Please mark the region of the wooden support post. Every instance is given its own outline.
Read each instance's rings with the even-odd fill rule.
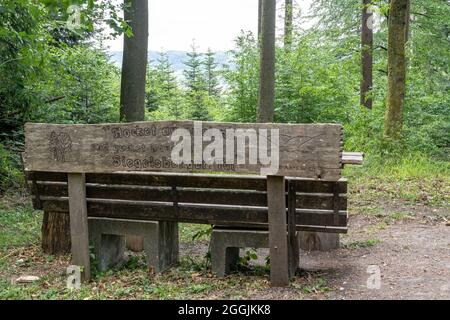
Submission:
[[[269,233],[270,263],[270,272],[271,286],[276,287],[283,287],[289,285],[288,249],[287,233],[286,212],[285,181],[284,176],[267,176],[267,189],[268,211]]]
[[[295,184],[289,180],[288,185],[288,241],[289,263],[289,272],[290,278],[296,277],[295,276],[296,271],[299,264],[299,246],[296,229],[295,212],[296,214],[296,191]]]
[[[86,198],[85,173],[68,173],[68,180],[69,209],[70,217],[71,243],[72,260],[72,264],[78,266],[82,267],[82,281],[87,283],[90,279],[90,266],[88,229],[87,208]]]

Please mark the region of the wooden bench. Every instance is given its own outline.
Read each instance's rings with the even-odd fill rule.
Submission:
[[[268,230],[267,207],[267,178],[258,176],[186,174],[150,173],[117,173],[113,174],[86,174],[86,195],[88,218],[126,219],[137,221],[151,221],[158,220],[219,225],[222,229],[227,226],[234,230],[239,227],[248,230]],[[334,182],[286,177],[285,191],[287,210],[294,216],[295,231],[305,231],[339,233],[347,233],[347,182],[344,178]],[[69,214],[68,185],[67,174],[48,172],[27,172],[26,175],[31,187],[34,209]],[[167,266],[174,265],[175,259],[164,259],[161,263]],[[166,268],[154,264],[150,266],[158,272]],[[115,231],[104,234],[119,234]],[[295,233],[292,241],[297,241]],[[294,253],[293,260],[299,255]],[[158,249],[164,251],[163,246]],[[166,249],[177,245],[173,244]]]
[[[271,285],[276,286],[287,286],[292,273],[290,267],[295,264],[294,245],[297,230],[324,232],[347,232],[347,182],[339,177],[342,165],[342,126],[336,125],[225,124],[203,123],[202,135],[206,129],[217,129],[221,136],[229,128],[258,128],[279,130],[279,168],[275,175],[250,175],[242,173],[260,173],[262,163],[254,164],[239,163],[229,167],[215,164],[211,165],[175,166],[170,158],[170,150],[174,145],[170,135],[175,129],[184,128],[188,132],[196,132],[199,123],[184,121],[180,122],[169,122],[97,125],[61,125],[27,124],[25,128],[26,145],[24,164],[33,195],[33,204],[36,209],[70,214],[72,246],[72,263],[83,267],[83,278],[88,281],[90,277],[88,218],[104,218],[121,220],[199,223],[234,227],[268,229],[271,261]],[[209,174],[215,171],[226,171],[234,174]],[[245,150],[248,155],[254,147],[250,143]],[[196,148],[196,143],[192,140],[192,149]],[[191,173],[197,170],[204,173]],[[239,158],[234,152],[234,159]],[[161,160],[155,163],[154,158]]]

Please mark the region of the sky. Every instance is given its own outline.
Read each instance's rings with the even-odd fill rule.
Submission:
[[[148,0],[149,4],[149,50],[160,51],[176,50],[189,51],[194,38],[199,51],[206,51],[209,47],[214,51],[226,51],[234,48],[234,40],[241,30],[257,32],[258,0]],[[123,40],[121,36],[114,40],[109,41],[105,44],[110,47],[110,51],[121,51],[123,46]],[[301,9],[306,11],[309,7],[311,0],[298,0]],[[282,14],[283,0],[277,0],[277,15]],[[280,19],[277,23],[277,29],[282,30],[283,23]]]

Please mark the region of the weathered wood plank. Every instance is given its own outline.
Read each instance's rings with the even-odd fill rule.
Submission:
[[[151,221],[176,221],[189,223],[212,224],[216,224],[220,225],[226,223],[242,224],[246,225],[253,224],[264,224],[267,226],[268,221],[267,214],[267,208],[263,207],[212,205],[190,204],[178,204],[177,208],[170,202],[150,202],[128,201],[87,199],[87,208],[89,217],[98,217],[128,219],[144,220]],[[296,209],[296,225],[316,225],[345,227],[347,224],[347,211],[339,211],[339,217],[338,224],[334,225],[334,215],[333,210]],[[63,198],[43,197],[41,200],[44,211],[65,212],[69,212],[68,200]]]
[[[338,227],[316,226],[309,226],[297,225],[296,228],[297,231],[308,231],[328,233],[345,233],[349,232],[347,227]],[[214,228],[233,230],[268,230],[268,225],[264,224],[259,225],[255,224],[243,225],[238,225],[234,224],[232,225],[215,225]]]
[[[286,179],[293,181],[297,193],[328,193],[332,194],[335,190],[333,181],[329,181],[311,180],[296,178],[287,177]],[[345,178],[341,178],[338,182],[338,192],[343,194],[347,193],[347,181]]]
[[[69,205],[71,241],[72,264],[83,267],[82,274],[82,281],[90,281],[90,265],[89,244],[86,195],[85,186],[85,174],[72,173],[68,175]]]
[[[276,287],[283,287],[289,284],[288,246],[286,210],[285,187],[285,178],[278,176],[268,176],[267,179],[268,216],[269,228],[269,240],[270,262],[270,272],[271,286]]]
[[[233,189],[267,191],[266,181],[266,177],[253,175],[203,174],[171,173],[137,172],[133,173],[86,173],[86,183],[108,184],[115,185],[130,185],[153,186],[170,187],[174,186],[181,187],[203,188],[226,189]],[[330,181],[326,181],[300,178],[286,177],[286,180],[292,180],[298,193],[334,193],[334,184]],[[31,172],[27,171],[28,180],[63,182],[67,182],[67,174],[55,172]],[[347,193],[347,179],[341,178],[338,182],[338,189],[339,193]]]
[[[342,164],[344,165],[348,164],[355,165],[362,165],[364,160],[364,153],[356,152],[343,152],[342,155]]]
[[[296,210],[295,212],[297,198],[296,194],[295,185],[290,181],[288,181],[288,218],[288,240],[289,262],[289,270],[290,278],[294,277],[299,263],[299,247],[297,237],[295,215],[296,217]]]
[[[297,225],[296,227],[297,231],[317,232],[326,233],[338,233],[347,234],[348,230],[348,227],[340,227],[313,225],[306,226],[302,225]]]
[[[38,171],[99,173],[129,171],[200,172],[216,172],[267,174],[303,177],[326,180],[339,180],[341,170],[342,126],[333,124],[246,124],[180,121],[163,121],[159,122],[141,122],[121,124],[79,125],[25,124],[26,146],[24,156],[25,170]],[[184,143],[186,154],[180,152],[185,158],[185,162],[180,164],[173,159],[172,151],[182,146],[181,141]],[[176,129],[185,129],[183,138],[173,136]],[[215,137],[209,140],[202,135],[210,128],[217,131],[207,131]],[[242,154],[241,163],[236,162],[239,158],[238,149],[246,151]],[[214,153],[215,162],[209,164],[208,156]],[[224,151],[222,153],[206,152],[211,149]],[[250,153],[255,156],[250,162]],[[263,171],[272,166],[273,170]],[[275,157],[277,150],[280,157]],[[260,155],[266,155],[267,159]]]
[[[174,196],[178,197],[176,202],[189,203],[221,204],[236,205],[259,206],[267,206],[267,199],[266,192],[249,190],[200,189],[186,188],[176,188],[175,194],[172,187],[155,187],[112,185],[86,184],[86,190],[87,198],[106,199],[115,199],[141,201],[174,201]],[[332,194],[313,193],[309,194],[303,193],[296,196],[294,205],[298,208],[325,209],[335,209],[335,203]],[[65,183],[42,182],[37,184],[35,193],[41,196],[68,197],[67,186]],[[347,210],[347,201],[346,196],[342,194],[337,200],[339,210]],[[39,205],[35,209],[40,209],[43,207]],[[34,199],[39,200],[39,196]]]

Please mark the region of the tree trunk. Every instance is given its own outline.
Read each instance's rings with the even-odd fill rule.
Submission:
[[[406,15],[406,25],[405,30],[406,36],[405,34],[406,39],[405,42],[408,42],[410,38],[410,23],[411,5],[411,0],[407,0]]]
[[[120,115],[121,121],[131,122],[144,120],[145,90],[145,82],[147,63],[148,31],[148,2],[144,0],[124,0],[125,7],[124,16],[125,19],[132,29],[133,34],[130,38],[124,35],[124,42],[121,83],[120,110]]]
[[[293,26],[293,0],[285,0],[285,17],[284,24],[285,22],[284,29],[284,48],[288,51],[291,47],[292,42]]]
[[[260,41],[262,33],[262,12],[263,0],[258,0],[258,41]]]
[[[143,121],[145,117],[145,93],[148,47],[148,1],[144,0],[124,0],[125,7],[124,16],[125,19],[132,29],[133,36],[128,37],[124,34],[124,46],[122,67],[120,108],[120,115],[121,121],[131,122],[136,121]],[[143,251],[143,237],[127,236],[127,248],[134,251]]]
[[[363,0],[362,20],[361,37],[361,57],[362,67],[361,65],[362,76],[360,90],[360,104],[364,106],[369,109],[372,109],[373,100],[372,95],[373,80],[372,76],[373,62],[372,56],[373,50],[373,15],[371,7],[370,9],[371,0]]]
[[[44,253],[52,255],[63,254],[70,253],[71,249],[70,222],[70,218],[68,213],[53,212],[49,212],[45,211],[44,213],[42,226],[41,230],[42,236],[42,248]]]
[[[406,69],[406,57],[405,50],[406,36],[407,20],[409,20],[408,12],[408,0],[391,0],[390,7],[388,33],[388,85],[387,106],[385,118],[385,124],[384,133],[385,137],[394,140],[400,140],[403,120],[402,117],[405,93]]]
[[[276,10],[276,0],[263,0],[261,45],[260,74],[257,121],[262,123],[273,122],[274,116],[274,111],[275,97],[274,93],[275,85],[275,32]]]

